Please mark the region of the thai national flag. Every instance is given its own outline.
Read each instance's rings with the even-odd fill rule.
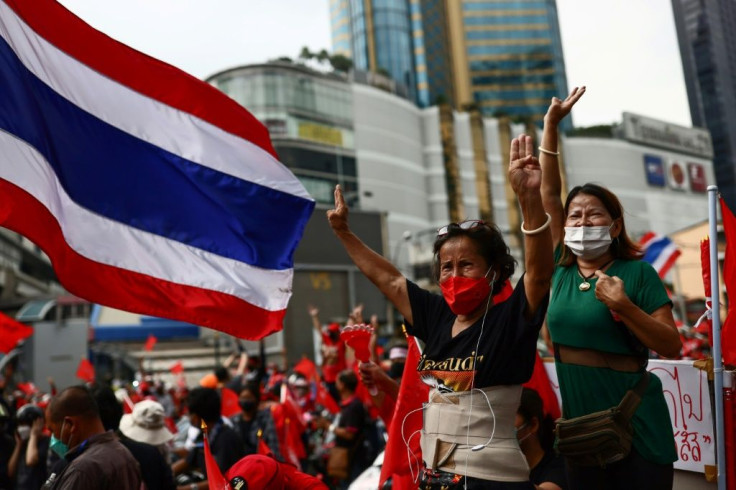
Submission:
[[[644,251],[644,255],[643,260],[651,264],[658,273],[660,278],[664,278],[667,273],[681,253],[677,247],[668,237],[651,232],[647,232],[639,241],[639,245]]]
[[[277,158],[265,127],[235,102],[207,84],[175,68],[136,51],[91,28],[54,0],[0,0],[0,224],[29,238],[47,253],[62,284],[71,292],[88,300],[117,308],[204,325],[247,339],[257,339],[280,329],[291,292],[294,252],[315,204],[301,184]]]

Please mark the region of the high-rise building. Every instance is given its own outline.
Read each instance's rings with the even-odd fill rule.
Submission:
[[[731,209],[736,209],[736,2],[729,0],[672,0],[673,10],[693,126],[707,128],[711,134],[714,155],[713,160],[717,184],[721,193]]]
[[[352,58],[355,69],[385,74],[406,87],[411,100],[416,100],[416,83],[412,39],[412,27],[410,20],[408,0],[332,0],[330,6],[333,52]]]
[[[484,116],[507,116],[540,124],[552,96],[567,96],[567,84],[555,0],[512,0],[503,2],[487,0],[336,0],[332,3],[333,49],[352,57],[357,68],[375,70],[377,65],[369,58],[390,55],[404,63],[403,53],[408,49],[413,60],[413,77],[405,76],[406,68],[397,78],[393,67],[385,67],[396,81],[406,84],[413,79],[412,97],[421,108],[446,101],[459,110],[475,105]],[[563,130],[572,126],[569,118],[563,121]],[[403,11],[409,26],[400,19]],[[408,43],[405,34],[411,36]]]

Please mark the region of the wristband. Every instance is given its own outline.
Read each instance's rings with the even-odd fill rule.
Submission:
[[[559,152],[554,152],[546,149],[540,146],[538,148],[539,151],[548,155],[555,156],[559,156]]]
[[[526,230],[524,227],[524,222],[522,221],[520,228],[522,233],[526,235],[535,235],[540,233],[550,227],[551,220],[551,216],[549,213],[545,213],[547,217],[547,219],[545,223],[536,229],[532,230]]]

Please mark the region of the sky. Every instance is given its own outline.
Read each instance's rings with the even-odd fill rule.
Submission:
[[[328,0],[59,0],[62,4],[95,28],[136,49],[175,66],[201,79],[225,69],[244,64],[259,63],[281,56],[297,57],[304,45],[314,51],[331,50]],[[575,126],[620,123],[622,112],[627,111],[689,127],[691,122],[670,0],[618,0],[604,3],[590,0],[557,0],[559,20],[569,88],[584,84],[588,90],[573,112]]]

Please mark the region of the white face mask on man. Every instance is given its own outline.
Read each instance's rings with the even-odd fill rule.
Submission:
[[[565,231],[564,244],[577,256],[587,260],[591,260],[599,257],[605,253],[609,248],[612,242],[609,229],[613,226],[613,222],[610,226],[595,226],[565,227]]]

